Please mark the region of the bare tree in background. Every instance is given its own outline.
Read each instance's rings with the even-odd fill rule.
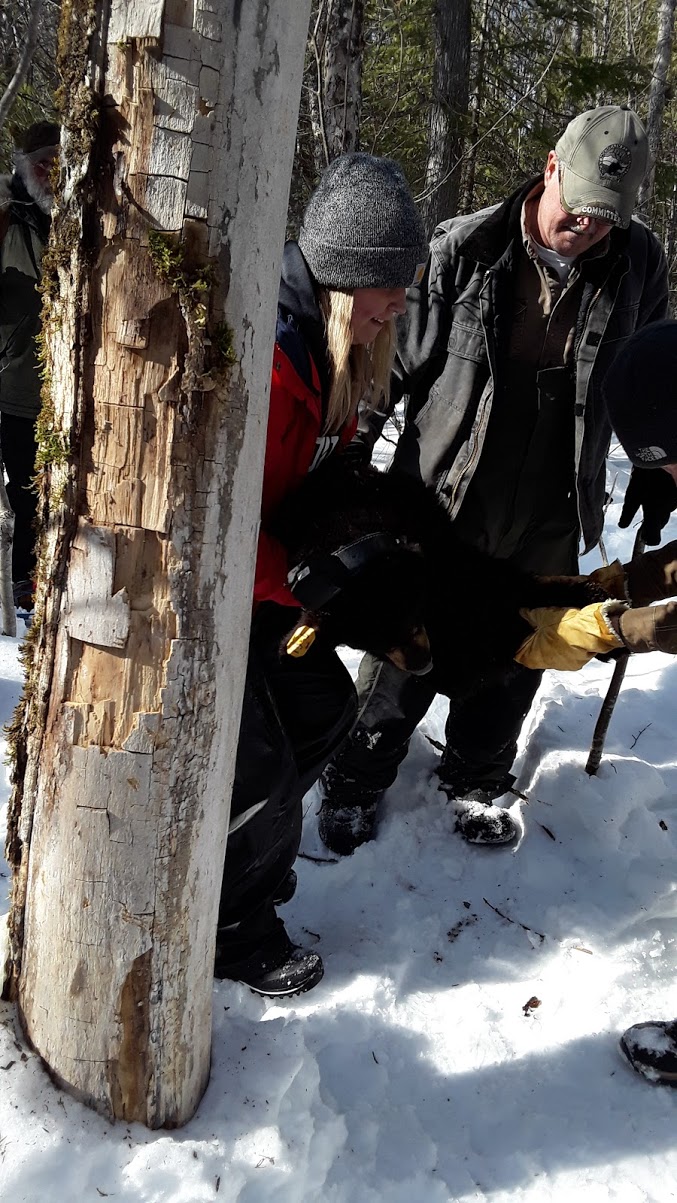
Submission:
[[[16,134],[36,120],[54,117],[54,96],[58,86],[56,62],[56,36],[60,6],[55,0],[38,0],[37,5],[30,0],[0,0],[0,93],[5,110],[0,121],[0,171],[10,167]]]
[[[646,126],[649,144],[649,169],[638,198],[638,206],[644,213],[649,214],[653,195],[657,163],[660,149],[667,88],[667,81],[671,60],[674,32],[676,0],[660,0],[658,11],[658,29],[649,96]]]
[[[460,165],[464,147],[469,97],[470,48],[471,32],[471,0],[436,0],[434,17],[435,41],[433,92],[430,115],[428,153],[424,193],[419,203],[427,232],[430,237],[439,221],[457,214],[461,184]]]
[[[359,150],[360,126],[364,11],[364,0],[329,0],[327,16],[323,61],[323,99],[326,148],[329,162],[340,154]]]

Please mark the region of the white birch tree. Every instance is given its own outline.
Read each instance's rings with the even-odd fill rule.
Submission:
[[[195,1111],[209,1075],[215,929],[246,656],[277,288],[310,0],[194,0],[65,0],[60,40],[63,122],[60,199],[46,261],[45,357],[47,393],[39,426],[43,516],[36,629],[24,701],[14,730],[15,765],[7,851],[14,873],[6,993],[17,999],[24,1029],[57,1082],[106,1115],[155,1127],[180,1125]]]

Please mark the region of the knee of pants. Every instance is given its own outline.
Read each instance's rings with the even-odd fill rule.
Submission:
[[[342,708],[337,723],[336,728],[339,738],[341,739],[348,735],[355,726],[358,718],[358,704],[357,695],[353,687],[346,694],[343,707]]]

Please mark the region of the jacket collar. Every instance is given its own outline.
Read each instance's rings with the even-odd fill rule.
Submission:
[[[328,358],[324,323],[317,299],[315,281],[296,242],[288,241],[284,248],[278,304],[279,312],[294,319],[300,333],[306,344],[314,362],[320,379],[322,399],[326,403],[331,385],[331,370]]]
[[[464,257],[476,260],[478,264],[491,267],[502,257],[510,243],[515,239],[521,240],[521,216],[523,203],[542,177],[537,176],[522,185],[494,210],[468,237],[461,245],[460,252]],[[614,228],[609,235],[609,256],[614,261],[626,249],[630,236],[630,229],[624,230]]]

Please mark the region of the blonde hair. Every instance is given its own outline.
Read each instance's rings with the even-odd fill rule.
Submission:
[[[386,406],[389,398],[390,378],[396,346],[396,335],[394,317],[385,323],[373,342],[368,345],[353,346],[351,324],[353,305],[353,292],[319,288],[319,302],[325,325],[328,355],[332,373],[332,381],[323,433],[337,433],[356,412],[361,401],[369,409]]]

